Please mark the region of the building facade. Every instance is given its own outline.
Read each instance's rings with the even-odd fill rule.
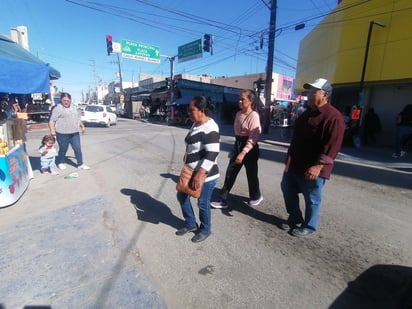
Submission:
[[[411,0],[376,0],[372,1],[342,0],[332,12],[327,16],[301,41],[298,60],[295,89],[297,94],[303,91],[302,87],[305,82],[321,77],[328,79],[334,87],[332,103],[342,111],[347,107],[359,107],[364,111],[372,107],[380,117],[383,125],[383,130],[378,143],[388,146],[394,144],[395,128],[395,117],[405,105],[409,103],[412,95],[412,58],[409,51],[412,47],[412,20],[410,16],[412,5]]]
[[[243,89],[253,89],[257,87],[256,82],[259,81],[266,81],[266,73],[257,73],[255,74],[250,74],[238,76],[226,77],[218,77],[211,80],[212,84]],[[293,88],[294,79],[291,77],[275,73],[272,74],[272,75],[271,102],[278,100],[284,100],[286,101],[294,99],[294,95]]]

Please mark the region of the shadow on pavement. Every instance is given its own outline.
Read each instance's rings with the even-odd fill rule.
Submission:
[[[337,175],[369,182],[371,183],[407,189],[412,189],[411,174],[405,173],[401,173],[396,170],[383,169],[370,166],[364,166],[355,164],[348,162],[336,162],[331,176],[332,178],[334,174]]]
[[[374,265],[362,273],[353,281],[349,282],[348,286],[335,300],[328,309],[361,308],[365,309],[394,308],[405,309],[412,308],[412,268],[399,265]]]
[[[177,175],[169,173],[162,173],[160,174],[163,178],[170,179],[174,182],[177,183],[178,179],[179,179],[179,175]]]
[[[163,223],[177,229],[181,228],[184,224],[184,221],[177,217],[173,214],[168,206],[161,202],[155,199],[148,194],[134,189],[124,188],[120,190],[123,195],[130,196],[130,201],[136,211],[137,217],[138,220],[150,223],[155,224]]]
[[[259,206],[254,207],[256,208],[250,207],[247,203],[249,199],[244,196],[230,194],[228,200],[228,208],[220,209],[223,214],[230,217],[232,216],[232,210],[246,215],[257,220],[278,226],[285,222],[285,220],[273,215],[268,214],[263,212],[259,210]],[[212,200],[217,200],[220,189],[216,188],[213,193]],[[219,211],[218,208],[212,211]]]
[[[41,157],[37,157],[29,156],[30,163],[32,168],[32,170],[39,170],[41,169],[40,158]]]

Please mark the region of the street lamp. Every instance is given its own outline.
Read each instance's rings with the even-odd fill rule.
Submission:
[[[367,63],[369,50],[370,43],[373,26],[376,25],[381,27],[385,27],[385,26],[382,22],[374,21],[370,21],[367,39],[366,44],[364,59],[360,83],[359,96],[358,106],[361,107],[363,106],[364,92],[363,94],[364,81]]]

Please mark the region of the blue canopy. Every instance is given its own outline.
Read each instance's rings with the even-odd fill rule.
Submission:
[[[180,98],[175,101],[174,100],[174,105],[189,105],[193,97],[187,96],[183,96],[185,97]]]
[[[50,66],[5,36],[0,35],[0,92],[5,93],[23,94],[38,93],[46,93],[50,92],[49,83],[51,79],[56,79],[60,78],[60,72]]]

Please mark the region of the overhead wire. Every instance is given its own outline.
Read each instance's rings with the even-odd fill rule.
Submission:
[[[171,25],[165,24],[160,24],[157,22],[155,26],[152,22],[145,23],[146,18],[137,17],[131,13],[130,9],[126,9],[120,8],[116,6],[110,5],[87,1],[81,1],[65,0],[71,3],[102,12],[113,15],[128,19],[132,21],[139,21],[139,23],[147,25],[151,27],[155,27],[161,30],[169,30]],[[149,5],[158,9],[165,10],[172,13],[188,18],[192,22],[197,22],[204,21],[204,19],[196,16],[192,14],[183,13],[179,11],[169,9],[155,5],[146,1],[136,0],[138,2]],[[247,30],[237,27],[239,32],[231,31],[236,34],[237,47],[234,51],[235,57],[240,50],[238,45],[241,41],[243,35],[242,31],[246,32]],[[234,26],[227,24],[218,22],[217,24],[209,20],[209,24],[213,25],[222,31],[231,30]],[[243,14],[250,17],[251,13],[255,10],[256,6],[255,5],[248,8]],[[186,28],[181,27],[180,29],[174,25],[174,30],[178,30],[181,32],[188,32]],[[148,14],[155,16],[161,16],[161,15],[150,13],[143,13]],[[230,39],[230,38],[221,41],[222,43]],[[229,46],[228,50],[234,45],[227,45]],[[222,61],[228,57],[224,57]],[[240,15],[239,18],[243,18]],[[250,33],[248,36],[250,37]]]
[[[240,20],[248,18],[250,21],[250,15],[259,11],[259,3],[262,8],[268,9],[267,3],[263,1],[253,4],[249,7],[233,21],[229,24],[181,11],[151,2],[144,0],[135,0],[135,2],[151,7],[157,10],[163,11],[183,18],[174,18],[168,15],[166,20],[171,20],[178,21],[183,23],[202,24],[216,29],[219,40],[220,50],[216,50],[214,54],[216,60],[210,63],[210,57],[202,58],[196,64],[184,65],[185,71],[189,65],[190,70],[194,72],[203,68],[219,64],[231,58],[235,58],[240,56],[253,57],[258,61],[266,61],[266,56],[260,55],[255,51],[262,31],[268,32],[268,27],[252,30],[240,27]],[[166,22],[159,22],[165,15],[157,14],[150,12],[142,12],[119,7],[114,5],[103,4],[99,2],[95,2],[78,0],[67,0],[65,1],[107,14],[116,16],[154,28],[164,31],[170,31],[171,24]],[[318,14],[307,18],[294,21],[279,27],[277,35],[291,31],[298,22],[308,22],[336,12],[369,2],[370,0],[361,0],[351,5],[345,6],[338,10],[331,12]],[[298,61],[295,59],[286,60],[277,56],[278,52],[281,56],[286,56],[276,49],[274,61],[292,70],[296,68],[288,61]],[[199,32],[187,27],[179,27],[173,23],[173,30],[191,37],[199,35]],[[160,17],[155,22],[146,16]]]
[[[116,6],[104,4],[88,1],[83,1],[65,0],[68,2],[85,7],[90,9],[95,10],[116,16],[123,17],[124,14],[127,19],[137,22],[141,24],[147,25],[161,30],[165,30],[169,31],[172,25],[164,24],[160,27],[156,18],[156,22],[154,25],[152,20],[147,23],[143,20],[149,21],[145,18],[139,17],[138,18],[132,14],[130,9],[123,9]],[[192,22],[199,22],[199,17],[193,17],[193,14],[185,14],[178,12],[176,13],[181,16],[186,16]],[[233,28],[233,26],[226,24],[220,23],[220,25],[216,28],[226,31],[229,26]],[[187,33],[187,28],[177,27],[174,24],[172,29]],[[160,7],[146,1],[137,1],[152,6],[153,6],[163,10],[165,7]],[[237,35],[237,40],[241,40],[242,33],[240,32]],[[176,10],[165,9],[168,11],[174,13]],[[161,16],[157,14],[149,13],[157,16]],[[193,35],[193,30],[189,33]],[[245,31],[247,30],[241,29],[240,31]],[[170,17],[167,18],[170,19]],[[224,27],[221,26],[224,25]]]

